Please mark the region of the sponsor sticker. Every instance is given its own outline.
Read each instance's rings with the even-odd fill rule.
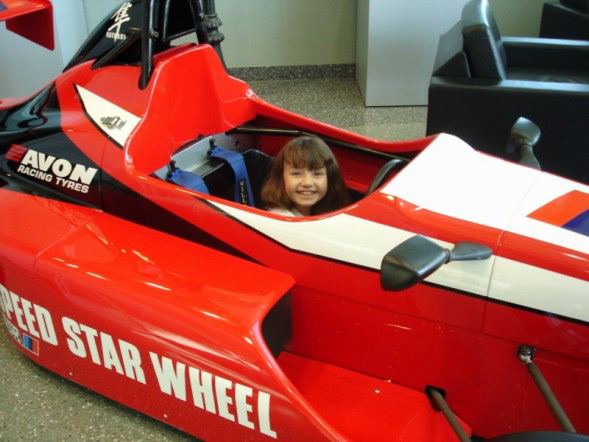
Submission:
[[[101,123],[109,129],[121,129],[125,126],[126,122],[126,121],[122,119],[118,116],[114,116],[112,117],[104,117],[100,119]]]
[[[5,316],[4,321],[7,329],[9,333],[17,343],[27,350],[34,354],[38,356],[40,347],[39,340],[23,332],[21,333],[12,323],[11,324]]]
[[[26,349],[35,354],[35,355],[39,355],[39,340],[32,337],[24,333],[22,333],[21,345]]]
[[[7,159],[18,164],[16,172],[22,175],[33,178],[37,180],[56,185],[65,189],[70,189],[76,192],[84,193],[88,193],[92,182],[98,171],[96,168],[73,163],[63,158],[60,158],[15,144],[13,144],[6,155]]]

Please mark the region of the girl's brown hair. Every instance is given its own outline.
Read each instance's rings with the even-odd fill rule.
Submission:
[[[311,215],[320,214],[339,209],[346,205],[348,201],[347,190],[337,161],[327,144],[316,136],[303,136],[289,140],[276,157],[261,190],[261,198],[267,209],[276,208],[291,209],[295,206],[287,195],[284,187],[283,174],[285,161],[295,168],[306,168],[313,170],[325,167],[327,176],[327,191],[325,196],[311,208]]]

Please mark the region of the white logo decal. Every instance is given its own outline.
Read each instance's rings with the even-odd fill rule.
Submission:
[[[65,316],[55,320],[49,310],[18,295],[0,284],[0,313],[10,334],[17,343],[32,353],[39,355],[39,349],[43,342],[59,348],[64,347],[64,341],[59,342],[56,328],[61,322],[62,330],[66,334],[65,345],[70,353],[83,360],[150,387],[156,385],[161,393],[175,398],[197,409],[203,410],[275,439],[279,438],[277,432],[273,430],[271,420],[271,394],[266,392],[167,357],[152,351],[146,351],[130,342]],[[83,364],[75,364],[79,369],[83,369]],[[148,354],[150,363],[145,362]]]
[[[15,340],[22,346],[33,353],[38,355],[41,340],[57,347],[58,341],[51,313],[43,307],[33,303],[9,290],[0,283],[0,308],[3,314],[5,323],[8,331]],[[17,325],[12,322],[15,321]]]
[[[141,119],[115,104],[78,85],[76,85],[86,111],[93,122],[113,140],[122,147],[126,144],[127,140]]]
[[[125,40],[126,36],[120,32],[121,27],[123,23],[130,21],[130,18],[128,14],[128,10],[133,6],[129,1],[121,6],[118,10],[111,18],[115,20],[114,24],[110,26],[107,30],[106,36],[116,41],[119,40]]]
[[[79,192],[88,193],[90,185],[98,170],[92,167],[86,167],[80,164],[73,164],[67,160],[62,158],[57,158],[28,148],[17,169],[18,173],[27,175],[49,183],[55,183],[65,188],[72,189]]]

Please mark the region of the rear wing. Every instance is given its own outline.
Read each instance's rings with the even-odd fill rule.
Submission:
[[[53,9],[50,0],[0,0],[0,21],[6,21],[6,28],[11,31],[40,45],[51,50],[55,49],[53,22]]]

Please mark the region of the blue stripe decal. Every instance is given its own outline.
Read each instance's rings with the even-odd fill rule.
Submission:
[[[577,216],[562,226],[567,229],[584,235],[589,237],[589,210],[586,211]]]
[[[33,341],[31,337],[23,333],[23,346],[27,349],[31,351],[33,351],[34,345]]]

